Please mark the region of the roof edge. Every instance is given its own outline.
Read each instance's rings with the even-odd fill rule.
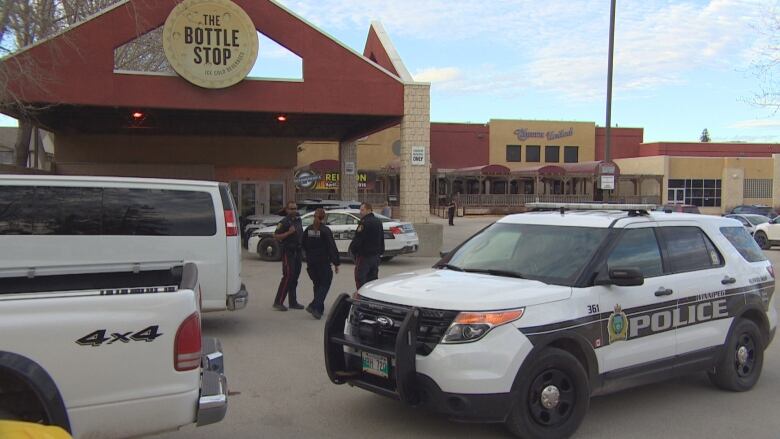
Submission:
[[[372,20],[370,27],[373,29],[386,52],[393,66],[398,73],[398,76],[406,83],[415,83],[414,79],[406,67],[393,43],[380,20]]]

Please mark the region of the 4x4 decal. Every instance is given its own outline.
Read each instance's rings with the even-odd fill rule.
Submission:
[[[78,345],[87,346],[98,347],[104,344],[112,344],[118,341],[124,343],[128,343],[136,341],[152,342],[164,334],[159,332],[159,325],[154,325],[137,332],[132,331],[126,332],[114,332],[110,334],[110,338],[106,336],[109,330],[103,329],[94,331],[75,341]]]

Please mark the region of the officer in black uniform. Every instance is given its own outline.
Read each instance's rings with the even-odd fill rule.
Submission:
[[[335,273],[339,272],[340,259],[338,250],[331,230],[325,224],[326,212],[322,207],[315,210],[313,224],[305,229],[303,239],[303,245],[307,266],[307,271],[313,283],[314,299],[305,309],[316,319],[321,319],[325,307],[324,302],[331,285],[333,277],[331,265],[335,266]]]
[[[362,203],[360,207],[361,219],[359,223],[354,237],[349,248],[349,252],[353,255],[355,262],[355,278],[357,289],[359,289],[367,282],[378,279],[378,272],[380,259],[385,250],[384,241],[384,233],[381,221],[373,214],[373,210],[371,204],[367,203]]]
[[[283,275],[274,301],[273,308],[279,311],[288,311],[283,302],[289,293],[289,309],[305,309],[297,301],[297,286],[302,266],[302,257],[301,246],[303,234],[303,229],[295,201],[289,201],[286,210],[287,216],[278,224],[274,237],[281,245]]]

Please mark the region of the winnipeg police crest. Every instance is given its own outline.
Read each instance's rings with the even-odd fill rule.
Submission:
[[[616,341],[627,340],[629,321],[626,315],[623,311],[620,305],[616,305],[613,312],[609,318],[608,324],[609,342],[612,343]]]

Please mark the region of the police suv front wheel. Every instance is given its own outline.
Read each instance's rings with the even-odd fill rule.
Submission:
[[[752,389],[759,379],[762,370],[764,353],[764,344],[760,329],[752,320],[740,319],[735,322],[731,335],[726,342],[724,355],[713,370],[707,373],[713,384],[721,389],[738,392],[743,392]]]
[[[587,374],[577,359],[566,351],[554,348],[548,348],[539,353],[529,368],[520,372],[515,402],[505,423],[512,434],[524,439],[540,439],[567,438],[577,430],[589,407],[590,391]]]

